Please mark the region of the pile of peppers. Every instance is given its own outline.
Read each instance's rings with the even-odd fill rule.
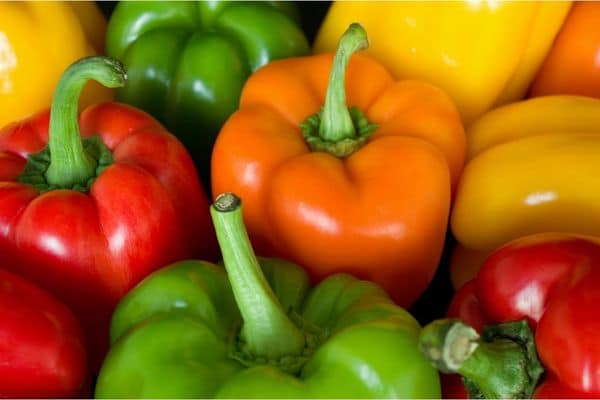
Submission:
[[[600,140],[600,2],[508,2],[464,0],[449,3],[341,1],[322,3],[211,0],[182,2],[25,2],[0,4],[0,398],[599,398],[600,390],[600,319],[595,309],[600,300]]]

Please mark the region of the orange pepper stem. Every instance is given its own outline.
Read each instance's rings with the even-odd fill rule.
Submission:
[[[346,70],[351,57],[358,50],[366,49],[369,45],[366,32],[361,25],[357,23],[352,23],[340,39],[333,62],[322,115],[322,120],[319,129],[319,136],[326,141],[337,142],[346,138],[351,138],[356,136],[356,130],[346,104],[345,85],[345,80]]]
[[[121,62],[109,58],[96,56],[84,58],[71,65],[62,76],[53,97],[49,128],[49,138],[50,162],[44,176],[49,185],[62,188],[70,188],[77,185],[85,185],[88,180],[95,177],[98,161],[88,154],[84,148],[78,125],[78,103],[81,92],[88,80],[93,79],[110,88],[123,86],[126,79],[126,74]]]
[[[312,151],[321,151],[329,153],[337,157],[347,157],[360,148],[365,143],[377,126],[369,122],[361,111],[356,107],[348,108],[346,104],[345,85],[345,77],[348,64],[352,55],[359,50],[366,49],[369,45],[367,35],[365,31],[359,23],[352,23],[340,40],[333,62],[324,106],[320,112],[307,118],[300,126],[306,141]]]

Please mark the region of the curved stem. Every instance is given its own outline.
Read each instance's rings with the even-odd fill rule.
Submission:
[[[91,178],[95,176],[96,161],[85,152],[78,127],[78,105],[81,92],[86,83],[91,79],[96,80],[106,87],[113,88],[123,86],[126,79],[126,74],[122,65],[119,61],[106,57],[95,56],[81,59],[70,66],[63,74],[54,93],[51,109],[49,136],[50,163],[45,174],[46,179],[49,184],[65,188],[80,184],[84,184]]]
[[[241,200],[233,194],[226,193],[218,196],[210,210],[220,247],[223,255],[223,259],[236,301],[243,319],[243,324],[240,337],[248,351],[258,357],[265,357],[269,359],[277,359],[282,357],[301,354],[305,346],[305,339],[303,334],[287,316],[265,278],[253,251],[242,218]]]
[[[481,336],[471,327],[456,319],[444,319],[432,322],[423,328],[419,338],[419,348],[437,369],[444,373],[458,373],[462,376],[471,398],[530,398],[543,371],[536,353],[533,336],[526,321],[518,321],[485,327]]]
[[[357,134],[351,117],[346,104],[345,85],[345,78],[347,66],[353,53],[359,50],[366,49],[368,46],[367,34],[360,24],[352,23],[340,40],[337,49],[333,62],[324,106],[322,114],[322,120],[319,129],[319,136],[326,141],[337,142],[346,138],[352,138]]]

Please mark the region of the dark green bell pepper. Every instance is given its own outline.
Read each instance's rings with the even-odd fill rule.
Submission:
[[[149,2],[123,1],[117,5],[110,19],[107,30],[106,49],[108,55],[123,62],[128,73],[128,84],[116,92],[117,100],[133,105],[150,113],[158,119],[185,144],[202,170],[208,170],[211,149],[215,137],[225,120],[237,108],[242,87],[250,74],[272,60],[308,54],[310,50],[308,42],[298,23],[298,9],[291,2],[241,2],[212,0],[208,1],[155,1]]]
[[[224,259],[224,267],[200,261],[182,261],[158,271],[146,278],[121,301],[113,316],[111,330],[112,347],[101,369],[96,388],[96,397],[145,397],[179,398],[196,397],[242,398],[314,398],[333,397],[358,398],[438,398],[440,394],[439,375],[418,349],[419,324],[408,312],[393,303],[384,291],[374,284],[343,274],[332,275],[311,290],[306,273],[300,267],[285,261],[255,257],[243,224],[240,202],[236,195],[226,194],[219,197],[210,209]]]

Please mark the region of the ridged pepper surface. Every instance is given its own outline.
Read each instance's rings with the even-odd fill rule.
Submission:
[[[458,182],[465,153],[465,137],[459,114],[448,96],[439,89],[420,81],[395,81],[386,69],[372,59],[351,54],[367,45],[366,34],[360,25],[354,25],[341,40],[336,56],[327,54],[276,61],[262,68],[250,77],[243,91],[240,108],[226,123],[217,138],[212,157],[212,193],[234,191],[245,201],[245,220],[250,236],[260,255],[284,257],[306,268],[315,281],[336,272],[346,272],[381,285],[400,305],[407,306],[414,302],[429,283],[436,270],[444,243],[453,185]]]
[[[122,61],[128,71],[129,83],[115,92],[117,100],[136,106],[152,114],[184,143],[201,169],[201,174],[207,181],[211,150],[216,135],[224,122],[237,107],[244,83],[251,72],[276,59],[309,54],[309,45],[298,23],[298,10],[293,2],[208,1],[124,1],[117,5],[110,19],[107,31],[107,54]]]
[[[215,257],[215,239],[208,213],[208,200],[202,189],[192,160],[181,143],[155,120],[140,110],[117,103],[102,103],[86,109],[78,120],[77,100],[84,84],[92,78],[111,88],[124,84],[125,74],[120,63],[104,57],[91,57],[79,61],[66,70],[58,86],[51,110],[5,127],[0,133],[0,253],[6,266],[51,291],[75,312],[85,328],[93,368],[98,366],[108,346],[108,327],[112,310],[122,296],[148,273],[167,263],[196,256]]]
[[[420,325],[406,310],[394,304],[381,288],[371,282],[359,280],[346,274],[336,274],[311,289],[305,270],[287,261],[279,259],[256,258],[244,228],[241,203],[237,196],[228,193],[219,196],[211,209],[225,267],[197,260],[182,261],[157,271],[144,280],[121,301],[114,314],[111,327],[112,346],[99,376],[95,393],[97,398],[439,398],[439,376],[416,346]]]

